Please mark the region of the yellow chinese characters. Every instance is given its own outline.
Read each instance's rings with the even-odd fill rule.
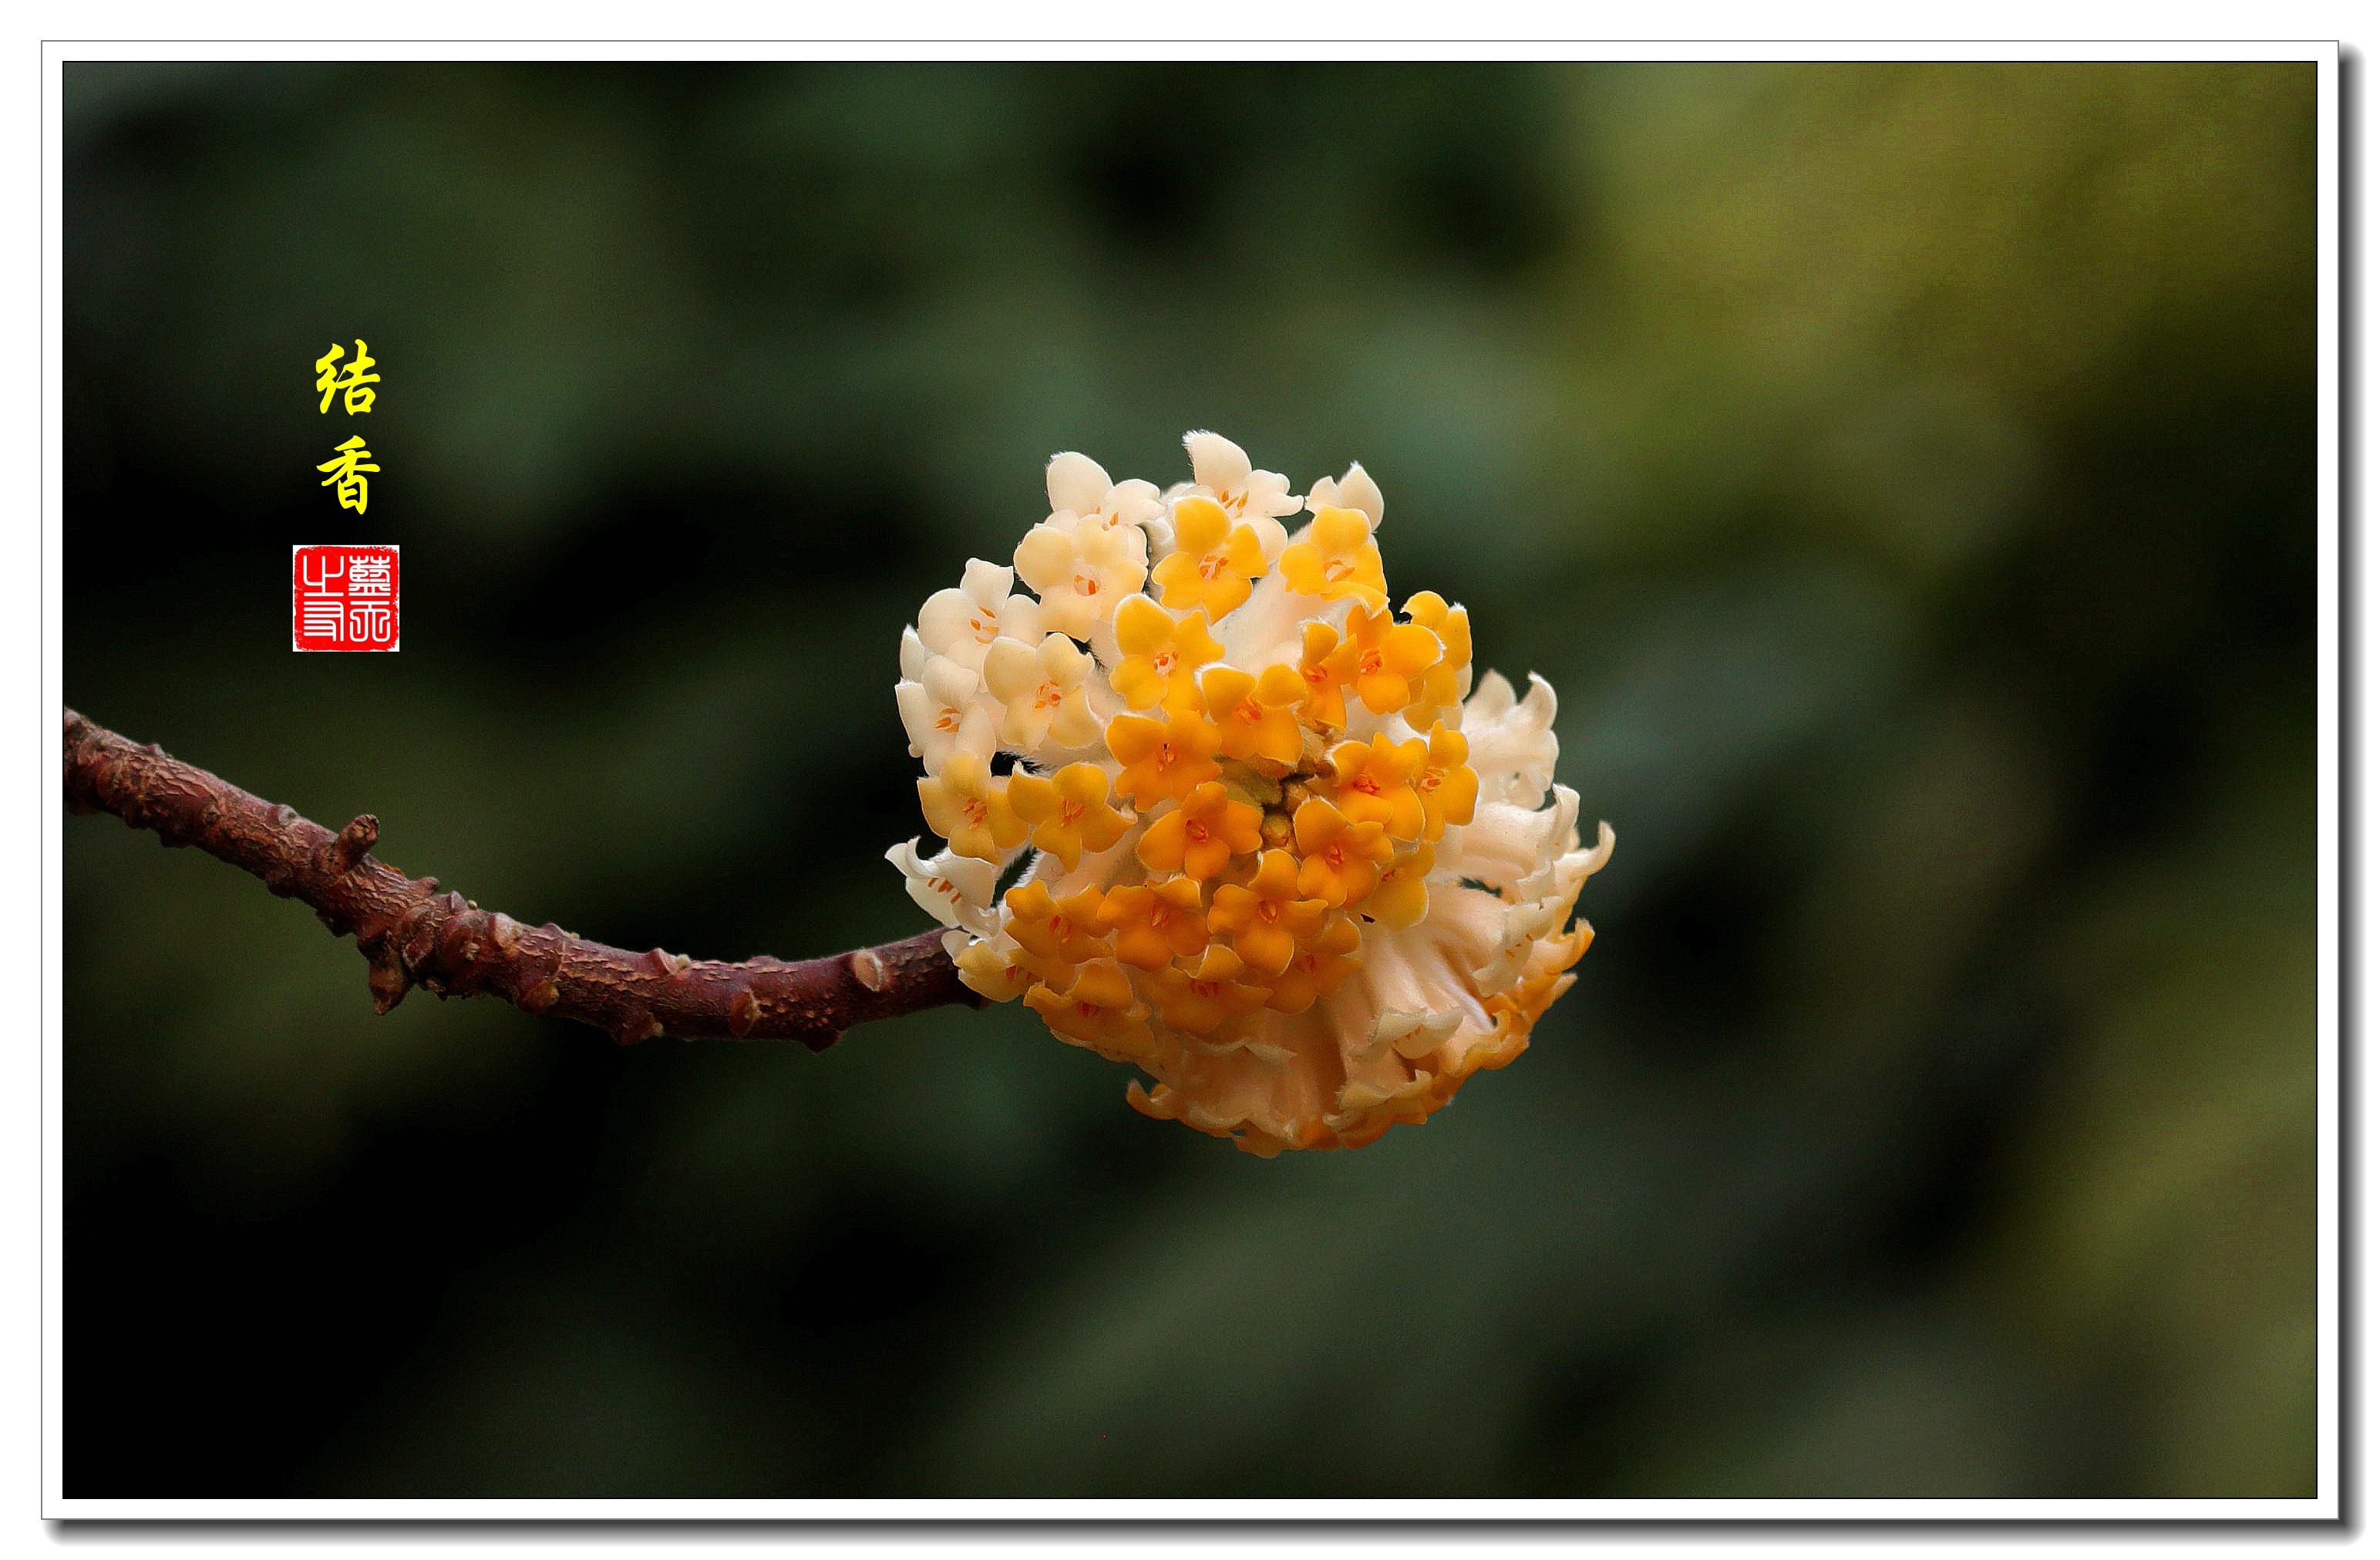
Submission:
[[[344,348],[334,343],[315,364],[317,375],[314,387],[322,393],[319,411],[327,415],[334,395],[344,395],[344,410],[350,415],[370,412],[377,393],[368,386],[381,382],[381,375],[367,372],[378,362],[369,355],[365,341],[357,337],[355,357],[343,366],[336,361],[344,355]]]

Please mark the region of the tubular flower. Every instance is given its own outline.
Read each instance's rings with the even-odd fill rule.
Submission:
[[[1255,530],[1245,524],[1235,525],[1221,506],[1210,499],[1190,494],[1175,504],[1176,549],[1160,562],[1152,577],[1162,593],[1162,605],[1176,612],[1202,608],[1216,621],[1245,602],[1251,593],[1251,581],[1265,575],[1269,566]]]
[[[1584,882],[1609,859],[1611,831],[1581,847],[1576,794],[1553,783],[1555,696],[1534,676],[1525,698],[1493,672],[1473,684],[1468,613],[1428,591],[1392,609],[1376,532],[1385,509],[1378,485],[1358,465],[1298,496],[1227,438],[1189,435],[1194,480],[1160,494],[1071,453],[1050,462],[1050,513],[1015,550],[1015,572],[974,560],[960,589],[937,592],[903,640],[897,699],[913,750],[925,762],[919,802],[947,848],[929,858],[914,840],[889,852],[917,900],[941,920],[961,979],[987,998],[1029,1005],[1059,1038],[1136,1066],[1155,1082],[1130,1086],[1128,1103],[1268,1156],[1288,1148],[1362,1146],[1446,1104],[1467,1078],[1516,1058],[1593,936],[1572,914]],[[1010,593],[1019,577],[1040,599]]]
[[[1223,656],[1224,647],[1209,634],[1208,615],[1200,609],[1181,619],[1145,595],[1135,594],[1118,604],[1114,627],[1115,648],[1120,652],[1111,677],[1124,704],[1134,709],[1198,710],[1201,702],[1196,680],[1198,668]]]

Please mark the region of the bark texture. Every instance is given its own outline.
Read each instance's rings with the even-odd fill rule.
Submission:
[[[358,815],[335,833],[147,744],[136,744],[67,709],[64,717],[65,789],[70,810],[110,812],[175,846],[192,846],[260,877],[274,894],[308,904],[335,936],[354,935],[369,964],[368,981],[376,1007],[385,1014],[416,984],[441,995],[492,995],[528,1012],[589,1024],[626,1043],[667,1034],[687,1039],[793,1040],[822,1051],[854,1025],[954,1003],[980,1006],[983,1000],[959,981],[936,929],[890,944],[797,963],[761,956],[735,963],[698,960],[655,948],[641,954],[582,939],[551,923],[532,928],[441,888],[436,877],[412,878],[371,855],[382,828],[377,816]]]

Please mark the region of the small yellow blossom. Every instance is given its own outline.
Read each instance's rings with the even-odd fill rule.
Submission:
[[[1138,591],[1146,578],[1146,534],[1137,526],[1096,524],[1070,516],[1062,522],[1055,520],[1036,526],[1015,550],[1015,571],[1040,595],[1042,628],[1088,641],[1114,615],[1118,603]]]
[[[1136,710],[1164,707],[1176,710],[1197,709],[1196,669],[1223,656],[1223,648],[1208,631],[1208,620],[1202,610],[1178,620],[1150,598],[1135,594],[1119,604],[1114,629],[1122,658],[1112,673],[1112,683],[1128,707]]]
[[[1424,839],[1439,841],[1449,825],[1463,825],[1472,822],[1479,792],[1479,776],[1470,766],[1468,738],[1440,723],[1432,727],[1424,762],[1413,784],[1425,813]]]
[[[1062,994],[1045,984],[1036,984],[1024,997],[1062,1037],[1106,1053],[1135,1057],[1148,1049],[1148,1005],[1137,999],[1128,977],[1113,965],[1096,964],[1082,969],[1078,979]]]
[[[1131,815],[1109,804],[1111,778],[1106,770],[1094,763],[1081,762],[1067,765],[1050,777],[1019,771],[1009,779],[1009,802],[1015,814],[1032,827],[1031,844],[1055,857],[1068,872],[1075,870],[1085,850],[1096,854],[1113,847],[1133,824]]]
[[[1245,967],[1241,958],[1228,948],[1210,945],[1195,968],[1185,970],[1174,965],[1153,970],[1150,978],[1160,1018],[1167,1023],[1192,1035],[1213,1036],[1230,1021],[1252,1015],[1266,1005],[1270,993],[1269,986],[1245,981]]]
[[[1192,880],[1204,881],[1220,875],[1232,856],[1252,853],[1259,849],[1261,812],[1256,806],[1232,799],[1222,783],[1210,780],[1195,787],[1179,807],[1164,813],[1143,835],[1136,849],[1140,859],[1152,872],[1180,872]]]
[[[1350,741],[1334,748],[1330,754],[1331,799],[1352,823],[1377,822],[1391,838],[1409,841],[1421,837],[1426,823],[1426,810],[1415,788],[1427,755],[1426,745],[1417,740],[1394,742],[1384,733],[1376,733],[1368,743]]]
[[[1077,967],[1103,954],[1105,934],[1098,918],[1104,898],[1098,888],[1087,889],[1062,901],[1054,899],[1045,883],[1030,882],[1010,889],[1004,897],[1006,928],[1040,979],[1056,985],[1071,984]]]
[[[1318,516],[1304,541],[1292,543],[1281,555],[1281,570],[1292,591],[1330,600],[1353,597],[1376,609],[1386,605],[1388,597],[1379,550],[1373,541],[1369,519],[1360,511],[1345,508],[1327,508]]]
[[[1298,891],[1299,858],[1281,848],[1264,851],[1256,871],[1245,884],[1225,884],[1217,886],[1207,920],[1210,932],[1232,937],[1235,949],[1250,967],[1267,975],[1278,975],[1287,969],[1301,944],[1318,932],[1331,911],[1323,899],[1301,897]]]
[[[1307,715],[1324,731],[1342,730],[1347,725],[1345,664],[1338,654],[1342,638],[1337,628],[1325,622],[1308,621],[1303,627],[1303,653],[1300,664],[1300,676],[1305,685]]]
[[[1396,859],[1381,875],[1380,882],[1364,907],[1369,919],[1394,929],[1405,929],[1416,924],[1427,915],[1429,904],[1428,879],[1435,867],[1436,852],[1432,846],[1423,843],[1407,855]]]
[[[1214,757],[1220,737],[1211,722],[1193,713],[1171,714],[1163,723],[1137,715],[1121,715],[1110,724],[1107,734],[1110,748],[1123,766],[1115,786],[1118,792],[1130,797],[1144,811],[1166,800],[1184,800],[1195,787],[1218,778],[1222,771]]]
[[[1305,684],[1297,670],[1282,663],[1266,667],[1260,677],[1231,665],[1210,665],[1201,674],[1200,688],[1206,710],[1219,730],[1219,751],[1226,758],[1245,762],[1259,759],[1282,774],[1300,758],[1305,739],[1296,713],[1305,699]]]
[[[1398,624],[1384,607],[1375,612],[1358,604],[1351,614],[1344,640],[1331,652],[1333,669],[1342,684],[1353,688],[1366,707],[1378,715],[1402,710],[1415,699],[1416,683],[1439,659],[1443,650],[1438,635],[1417,623]]]
[[[984,756],[958,750],[940,774],[919,778],[917,787],[928,823],[957,854],[996,861],[1023,843],[1028,829],[1009,805],[1006,781],[992,778]]]
[[[1450,604],[1435,591],[1423,591],[1407,600],[1404,610],[1409,620],[1434,632],[1441,646],[1441,655],[1415,680],[1412,720],[1417,725],[1429,717],[1430,712],[1459,706],[1470,690],[1470,670],[1473,650],[1467,609]]]
[[[1362,935],[1354,922],[1344,915],[1333,915],[1313,934],[1301,942],[1289,965],[1273,982],[1269,1006],[1287,1014],[1304,1013],[1318,1000],[1332,995],[1358,968]]]
[[[1147,969],[1161,969],[1177,957],[1196,957],[1209,944],[1198,882],[1186,877],[1176,877],[1155,884],[1128,885],[1110,890],[1100,912],[1100,923],[1114,932],[1116,957]]]
[[[1160,561],[1150,577],[1162,591],[1162,605],[1175,612],[1204,610],[1209,621],[1218,621],[1245,602],[1251,593],[1251,580],[1266,574],[1269,566],[1254,530],[1246,525],[1234,525],[1220,503],[1196,495],[1177,500],[1174,510],[1177,550]]]
[[[1380,822],[1353,822],[1330,802],[1317,797],[1303,803],[1293,817],[1295,847],[1301,859],[1299,891],[1304,896],[1320,899],[1334,908],[1361,901],[1378,885],[1381,867],[1393,856],[1393,847]]]

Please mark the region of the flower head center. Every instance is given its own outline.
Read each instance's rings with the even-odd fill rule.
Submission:
[[[969,626],[979,642],[988,645],[999,638],[1000,626],[996,614],[979,613],[969,617]]]
[[[1065,691],[1055,680],[1044,682],[1038,690],[1036,707],[1043,709],[1054,708],[1063,701]]]
[[[1099,593],[1100,587],[1099,579],[1094,576],[1077,574],[1073,580],[1074,589],[1078,594],[1086,596],[1095,596]]]
[[[1220,577],[1229,567],[1229,558],[1222,553],[1209,553],[1201,557],[1196,567],[1196,572],[1202,579],[1211,581]]]

